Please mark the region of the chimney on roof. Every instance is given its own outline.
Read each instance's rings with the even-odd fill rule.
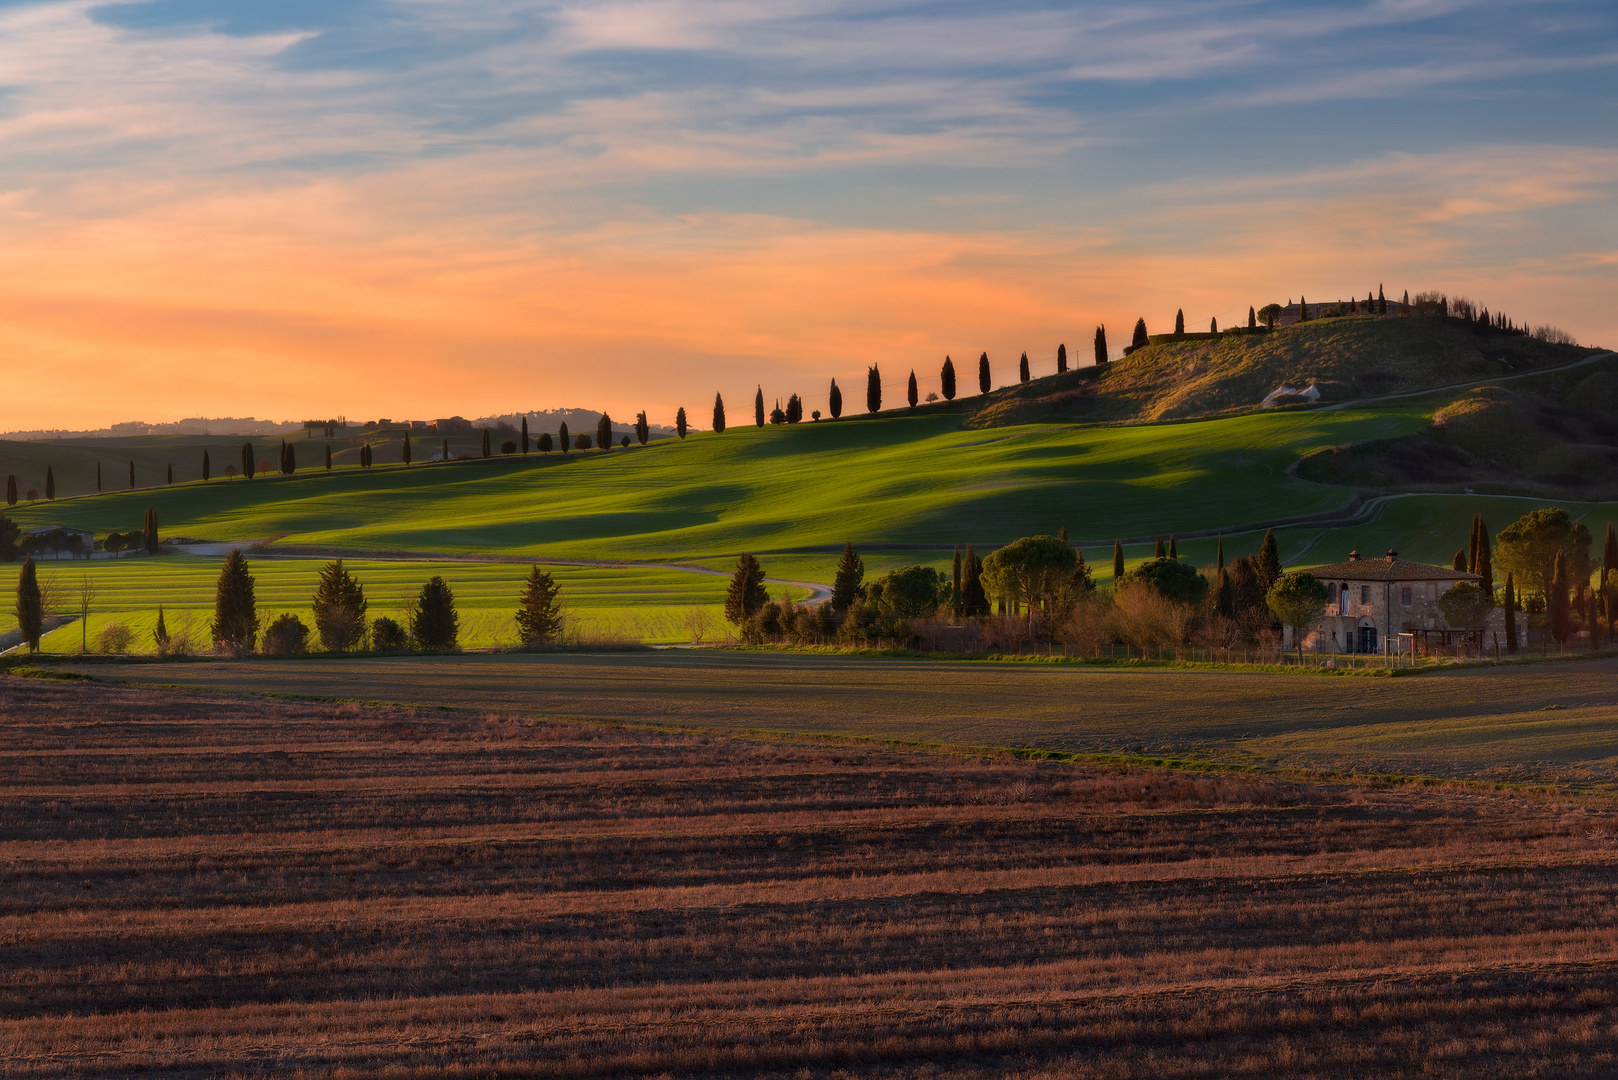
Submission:
[[[1388,549],[1386,556],[1388,561],[1392,563],[1396,560],[1397,552],[1393,549]]]
[[[1350,551],[1348,558],[1350,562],[1358,561],[1359,557],[1358,549]]]

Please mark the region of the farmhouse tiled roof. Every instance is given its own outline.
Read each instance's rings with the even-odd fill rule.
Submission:
[[[1451,568],[1398,559],[1396,552],[1389,551],[1385,557],[1360,558],[1355,551],[1347,561],[1311,568],[1309,572],[1318,579],[1341,579],[1365,581],[1447,580],[1452,581],[1479,581],[1479,575],[1455,570]]]

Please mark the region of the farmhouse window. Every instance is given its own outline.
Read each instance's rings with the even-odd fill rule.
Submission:
[[[1370,586],[1363,584],[1360,588],[1360,604],[1370,604]]]
[[[1413,601],[1412,588],[1408,586],[1401,588],[1401,603],[1404,605],[1410,605]]]

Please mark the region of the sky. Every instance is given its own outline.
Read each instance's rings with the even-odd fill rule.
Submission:
[[[815,0],[642,0],[560,3],[507,0],[0,0],[0,431],[202,416],[421,418],[581,406],[668,423],[681,405],[704,428],[720,392],[733,421],[748,414],[755,388],[823,410],[832,377],[857,409],[868,365],[880,365],[888,402],[900,401],[911,369],[927,394],[946,354],[966,373],[986,350],[998,384],[1014,380],[1018,355],[1049,374],[1059,342],[1085,364],[1099,323],[1117,356],[1137,316],[1166,331],[1181,308],[1191,329],[1245,320],[1249,305],[1439,288],[1595,344],[1618,344],[1618,8],[1610,0],[1289,2],[963,3]]]

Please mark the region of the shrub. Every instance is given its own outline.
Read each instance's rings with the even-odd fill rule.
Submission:
[[[504,440],[500,445],[500,452],[505,455],[510,455],[515,453],[517,449],[517,444],[512,440]]]
[[[133,633],[130,627],[116,622],[109,622],[102,627],[97,636],[97,650],[104,654],[124,654],[129,652],[133,639]]]
[[[391,618],[383,616],[373,620],[370,628],[371,646],[374,651],[389,653],[405,652],[409,646],[408,637],[404,627]]]
[[[284,656],[305,652],[310,630],[297,616],[290,613],[284,613],[273,619],[263,633],[262,650],[265,656]]]

